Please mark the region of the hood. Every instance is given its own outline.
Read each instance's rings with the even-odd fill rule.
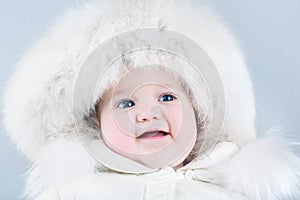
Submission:
[[[207,8],[193,5],[189,2],[179,2],[171,0],[147,1],[95,1],[70,10],[53,26],[46,33],[22,58],[17,65],[15,72],[9,82],[4,98],[4,115],[7,132],[20,150],[32,161],[37,161],[42,147],[51,141],[62,139],[78,137],[78,131],[90,138],[95,136],[95,124],[88,120],[94,116],[96,103],[107,88],[116,81],[124,69],[115,61],[107,72],[104,64],[111,63],[115,57],[114,52],[119,53],[119,61],[133,63],[132,66],[140,66],[144,64],[161,64],[168,67],[177,72],[192,90],[193,104],[199,116],[212,110],[217,112],[218,101],[213,101],[219,93],[212,89],[212,95],[210,99],[206,97],[201,83],[207,81],[208,85],[212,88],[219,84],[224,98],[220,104],[223,110],[222,119],[213,118],[222,122],[220,131],[221,137],[206,137],[205,141],[214,140],[229,141],[240,146],[255,140],[256,136],[254,121],[255,115],[252,86],[242,54],[233,35],[223,24],[221,19]],[[219,82],[215,81],[214,76],[204,77],[202,82],[195,74],[191,66],[196,63],[190,63],[186,60],[198,62],[199,66],[207,66],[212,68],[201,68],[208,71],[212,70],[217,75]],[[175,60],[170,56],[172,51],[182,54],[184,59],[177,55]],[[145,48],[141,51],[132,53],[135,47]],[[192,50],[198,49],[199,54],[194,54]],[[206,76],[209,72],[201,71],[202,75]],[[205,109],[212,100],[211,108]],[[88,68],[84,66],[97,66],[97,68]],[[164,47],[169,51],[160,51]],[[99,82],[99,74],[103,75]],[[171,41],[166,40],[171,37]]]

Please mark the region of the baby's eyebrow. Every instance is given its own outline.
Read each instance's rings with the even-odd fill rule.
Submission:
[[[129,89],[120,89],[122,90],[117,90],[113,92],[114,97],[116,95],[120,95],[125,93],[129,91]]]
[[[184,90],[181,85],[177,84],[175,84],[171,82],[172,83],[167,83],[161,84],[164,86],[168,89],[172,91],[172,92],[176,92],[176,93],[180,92],[184,92]]]
[[[173,83],[166,83],[161,85],[166,86],[169,88],[175,88],[179,89],[182,88],[178,85]]]
[[[125,98],[129,98],[132,92],[131,93],[129,89],[120,89],[122,90],[118,90],[114,92],[113,93],[111,97],[111,99],[116,99]]]

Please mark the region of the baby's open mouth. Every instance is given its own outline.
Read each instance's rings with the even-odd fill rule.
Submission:
[[[157,139],[165,137],[170,134],[170,133],[163,131],[148,131],[150,132],[146,132],[136,138],[140,139]]]

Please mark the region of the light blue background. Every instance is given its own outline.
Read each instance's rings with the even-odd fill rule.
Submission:
[[[240,43],[245,53],[247,61],[255,88],[257,107],[257,126],[260,133],[264,132],[270,128],[276,126],[282,127],[286,130],[286,134],[292,134],[300,136],[300,110],[299,106],[300,102],[300,60],[300,41],[299,37],[300,33],[300,0],[267,0],[263,1],[255,0],[214,1],[210,0],[204,0],[205,3],[210,6],[223,16],[233,31],[239,38]],[[9,1],[1,2],[0,13],[0,42],[1,46],[0,51],[0,95],[2,96],[4,90],[4,86],[12,72],[13,65],[19,60],[21,55],[29,48],[32,43],[42,36],[47,27],[55,22],[67,7],[76,5],[80,1],[70,0],[34,1],[35,0],[20,1],[13,0]],[[28,167],[25,158],[15,150],[14,146],[4,133],[2,126],[0,129],[0,200],[14,200],[21,199],[20,196],[24,182],[22,177]],[[200,1],[195,0],[196,4]]]

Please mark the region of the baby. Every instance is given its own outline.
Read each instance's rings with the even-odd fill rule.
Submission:
[[[117,153],[135,161],[137,161],[151,168],[159,168],[168,165],[176,169],[182,166],[184,161],[188,156],[192,150],[195,144],[197,136],[196,118],[192,104],[182,86],[168,74],[158,67],[143,67],[131,71],[122,78],[116,86],[109,89],[101,102],[102,106],[98,106],[97,114],[101,127],[103,139],[108,147]]]

